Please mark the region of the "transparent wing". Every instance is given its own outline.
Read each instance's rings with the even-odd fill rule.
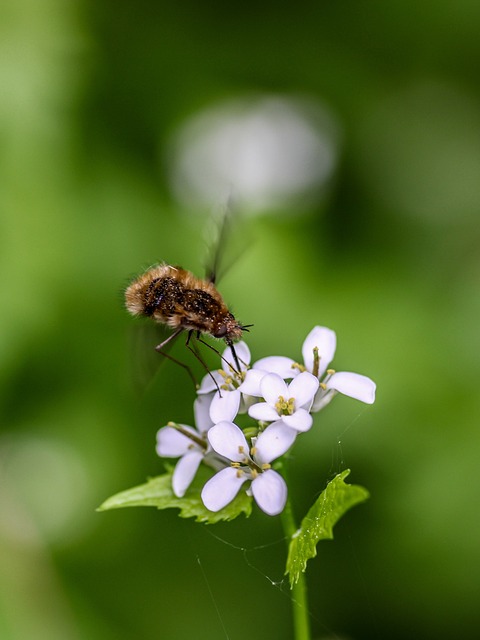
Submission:
[[[142,395],[150,385],[155,377],[168,360],[168,353],[176,340],[174,337],[164,348],[161,353],[155,350],[155,347],[163,342],[172,334],[172,330],[165,326],[153,322],[148,318],[138,318],[136,324],[131,328],[130,339],[130,346],[132,366],[132,384],[137,394]]]
[[[249,241],[246,224],[239,212],[234,206],[231,196],[219,212],[213,215],[206,228],[207,249],[206,272],[206,279],[214,284],[218,282],[226,273],[240,258],[247,248]]]

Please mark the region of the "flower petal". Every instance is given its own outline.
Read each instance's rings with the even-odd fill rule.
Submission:
[[[251,359],[251,355],[248,345],[243,341],[239,341],[241,342],[236,343],[234,348],[242,370],[247,369]],[[232,368],[236,371],[237,367],[233,356],[231,347],[227,347],[224,351],[222,355],[222,369],[227,369],[226,365],[225,360],[230,364]]]
[[[315,413],[319,411],[329,404],[333,399],[337,393],[334,389],[328,389],[326,392],[324,389],[320,388],[315,397],[312,405],[310,409],[310,413]]]
[[[279,396],[283,396],[284,398],[288,398],[288,387],[282,378],[278,375],[274,373],[265,375],[260,383],[260,387],[262,396],[266,401],[269,404],[273,406],[278,402]]]
[[[307,371],[313,372],[313,367],[314,357],[313,350],[317,346],[320,359],[320,363],[318,377],[322,377],[328,366],[333,359],[336,348],[336,335],[334,331],[325,327],[315,326],[307,336],[302,347],[302,354]]]
[[[248,478],[242,470],[230,467],[227,467],[216,474],[205,484],[202,490],[201,495],[202,500],[206,508],[214,512],[218,511],[231,502],[237,494],[241,486]]]
[[[172,486],[174,494],[178,497],[183,497],[186,491],[190,485],[203,458],[203,453],[198,450],[193,450],[182,457],[176,464],[172,479]]]
[[[211,371],[204,376],[201,382],[200,386],[197,390],[197,394],[204,394],[213,392],[218,390],[218,389],[224,382],[224,378],[218,373],[219,372],[215,370]]]
[[[326,383],[328,389],[334,389],[339,392],[368,404],[373,404],[375,400],[376,385],[371,379],[363,375],[349,372],[337,372],[330,377]]]
[[[178,457],[182,456],[193,447],[199,448],[191,439],[181,433],[177,429],[167,426],[160,429],[157,433],[157,440],[156,451],[159,456],[164,457]],[[185,430],[190,432],[198,437],[198,433],[191,427],[185,425],[181,425]]]
[[[255,443],[256,452],[254,458],[259,463],[269,463],[281,456],[290,448],[296,439],[297,433],[295,430],[288,427],[283,421],[279,420],[270,425],[260,434]]]
[[[288,388],[288,392],[287,397],[295,397],[295,406],[299,408],[308,403],[310,405],[319,387],[319,380],[313,375],[307,372],[303,372],[293,379]]]
[[[277,411],[273,407],[268,404],[264,402],[260,402],[253,405],[248,409],[248,415],[256,420],[267,422],[272,422],[278,420],[279,416]]]
[[[258,505],[263,511],[269,515],[277,515],[282,511],[285,505],[287,497],[287,486],[283,478],[276,472],[270,469],[258,475],[252,483],[251,488],[252,494]]]
[[[258,370],[262,370],[269,373],[275,373],[281,377],[286,379],[295,377],[299,370],[292,366],[296,363],[292,359],[282,356],[269,356],[259,360],[253,365],[253,369]]]
[[[212,400],[210,407],[210,417],[214,424],[224,421],[231,422],[236,416],[240,407],[241,393],[237,390],[228,391],[222,389],[221,394],[217,391]]]
[[[268,374],[264,371],[253,369],[249,369],[246,374],[245,379],[242,383],[238,388],[242,393],[248,395],[257,397],[261,397],[260,383],[263,377]]]
[[[200,433],[205,433],[213,424],[213,423],[210,417],[210,407],[212,400],[212,396],[204,394],[206,395],[199,395],[194,402],[194,409],[195,423],[197,428]]]
[[[242,462],[249,457],[249,447],[242,430],[231,422],[223,421],[213,426],[208,433],[208,439],[213,449],[219,454],[235,462]]]
[[[286,416],[282,416],[282,421],[289,427],[296,430],[301,432],[308,431],[311,427],[313,423],[312,417],[309,412],[301,408],[291,415]]]

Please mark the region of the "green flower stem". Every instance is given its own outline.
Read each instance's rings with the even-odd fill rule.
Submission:
[[[308,609],[307,592],[305,573],[302,571],[298,577],[298,581],[293,585],[291,595],[292,608],[294,628],[294,640],[311,640]],[[297,529],[290,500],[289,498],[281,515],[282,523],[287,541],[287,550],[293,535],[297,532]]]

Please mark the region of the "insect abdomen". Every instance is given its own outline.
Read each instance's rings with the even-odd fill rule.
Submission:
[[[168,277],[153,279],[145,290],[143,303],[144,309],[144,314],[148,316],[155,316],[155,312],[159,312],[164,318],[168,318],[176,312],[176,307],[182,304],[184,291],[181,285],[175,279]]]
[[[134,315],[144,315],[175,328],[182,326],[188,329],[195,329],[207,333],[212,333],[216,323],[228,314],[228,310],[211,283],[197,279],[189,272],[182,269],[165,265],[160,265],[149,270],[130,285],[126,292],[126,307]]]

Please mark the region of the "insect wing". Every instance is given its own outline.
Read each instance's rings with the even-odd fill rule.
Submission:
[[[234,209],[231,197],[218,215],[213,215],[206,229],[207,246],[208,246],[206,266],[206,280],[216,284],[237,261],[245,251],[248,243],[246,230],[238,210]]]
[[[131,345],[130,345],[132,364],[132,378],[133,386],[136,392],[141,396],[146,391],[160,370],[168,359],[168,353],[177,339],[175,338],[171,339],[163,348],[161,353],[155,350],[156,345],[160,344],[167,340],[172,334],[172,330],[166,326],[151,322],[149,319],[139,319],[137,323],[131,327]]]

